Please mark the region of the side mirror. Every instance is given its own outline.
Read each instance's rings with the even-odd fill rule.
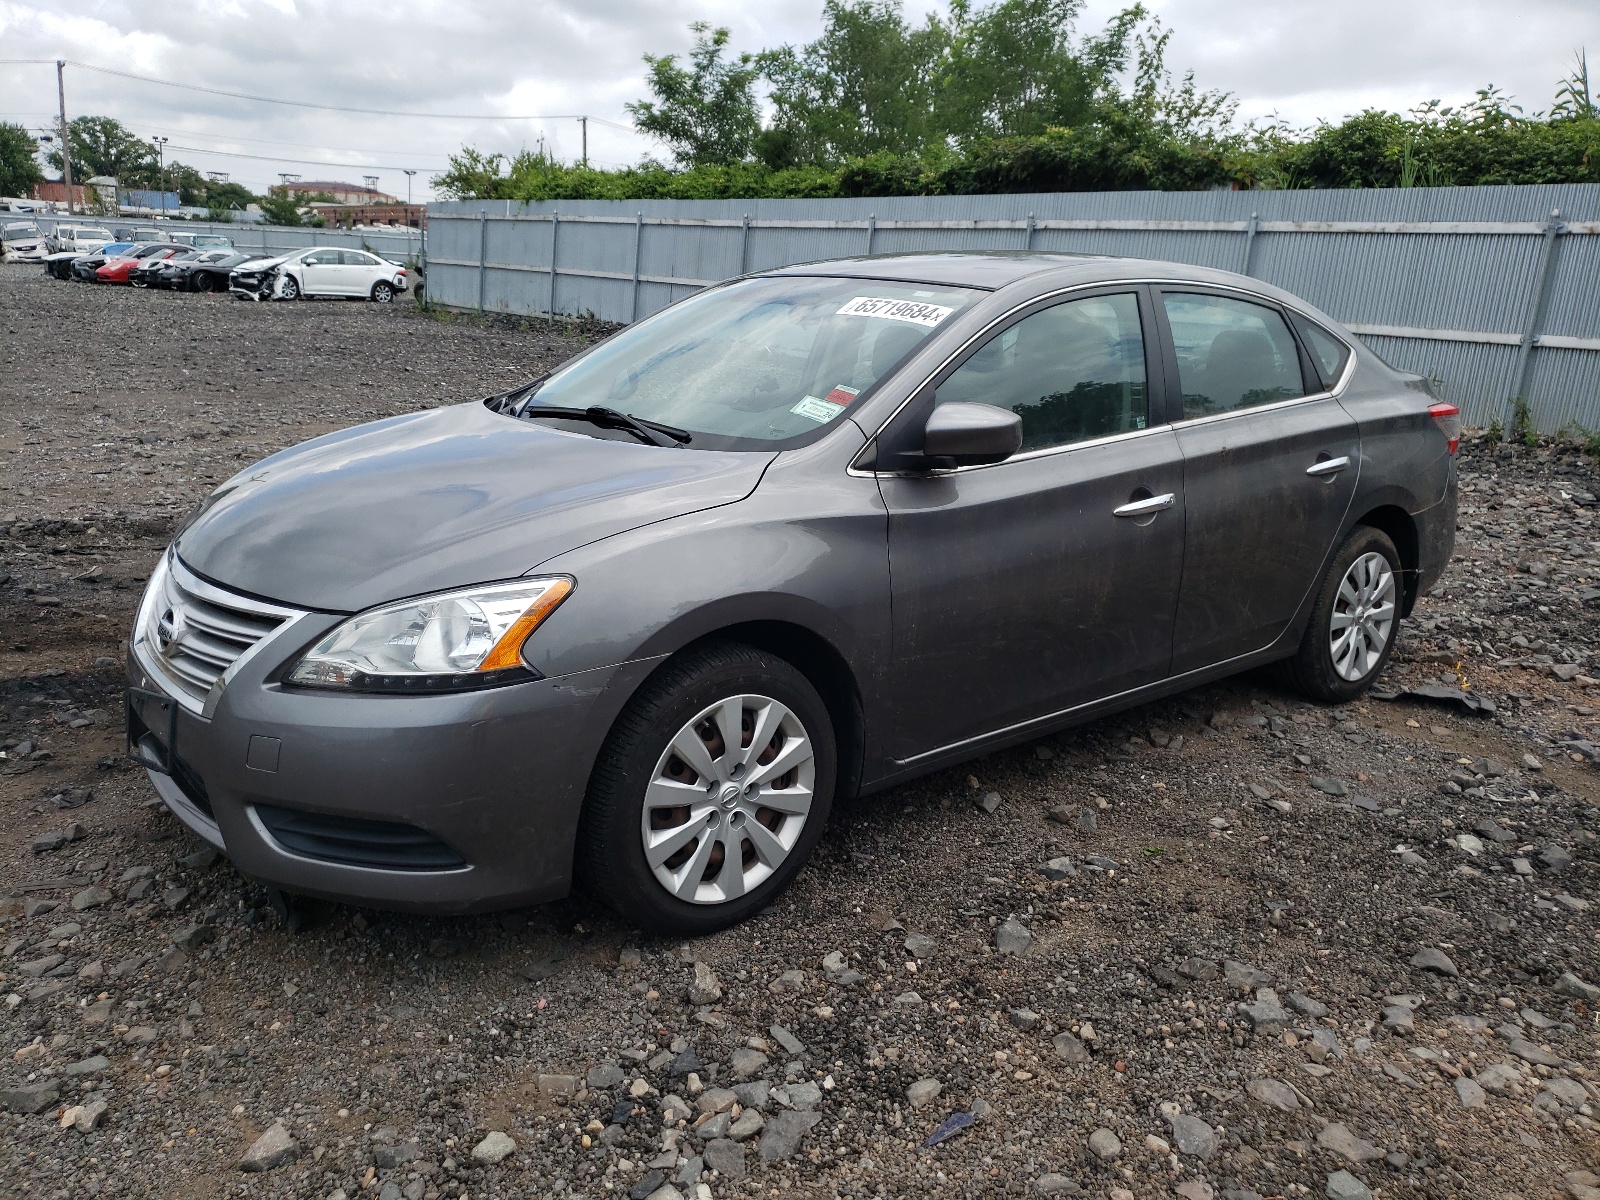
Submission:
[[[924,428],[923,456],[955,466],[981,465],[1001,462],[1020,450],[1023,439],[1021,417],[1013,411],[982,403],[948,403],[935,407]]]

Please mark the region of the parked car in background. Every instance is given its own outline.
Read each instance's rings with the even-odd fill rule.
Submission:
[[[69,255],[67,273],[61,277],[80,282],[95,282],[97,269],[112,258],[128,254],[141,244],[119,240],[102,247],[97,251],[87,254]]]
[[[184,248],[174,243],[162,242],[136,245],[124,254],[108,259],[94,271],[96,281],[103,284],[129,284],[134,270],[148,260],[162,260],[182,252]]]
[[[34,219],[0,219],[0,257],[8,261],[23,262],[39,262],[48,254],[47,237]]]
[[[173,240],[167,231],[153,227],[116,227],[115,232],[119,241],[147,242],[158,241],[169,241]]]
[[[1329,316],[1259,279],[1203,267],[1108,257],[950,252],[809,263],[713,286],[621,331],[547,375],[482,401],[413,413],[330,434],[246,468],[206,498],[160,560],[129,636],[128,737],[167,807],[250,878],[284,890],[410,910],[451,912],[549,902],[580,880],[630,922],[679,935],[705,934],[763,910],[798,874],[839,802],[1267,663],[1317,703],[1354,701],[1384,671],[1402,621],[1444,573],[1455,540],[1459,414],[1422,377],[1392,369]]]
[[[58,224],[48,238],[50,254],[70,252],[77,254],[86,254],[97,250],[115,240],[110,230],[105,227],[62,224]]]
[[[251,260],[252,256],[234,251],[211,250],[184,261],[168,260],[161,278],[164,286],[177,290],[204,292],[222,292],[228,290],[230,273],[235,268]]]
[[[175,251],[165,256],[153,255],[142,260],[129,272],[128,281],[132,286],[140,288],[165,285],[161,283],[161,273],[170,264],[179,263],[197,258],[201,252],[178,244]]]
[[[230,279],[229,290],[242,297],[258,300],[269,299],[294,300],[306,297],[361,298],[387,304],[408,287],[404,267],[364,251],[339,248],[313,247],[288,255],[241,264]]]
[[[234,243],[230,237],[208,232],[174,231],[167,236],[181,244],[200,249],[234,249]]]

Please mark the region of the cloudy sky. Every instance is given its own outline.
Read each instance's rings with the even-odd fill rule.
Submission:
[[[509,152],[547,138],[560,158],[580,154],[577,114],[591,114],[589,154],[597,165],[622,165],[660,149],[626,128],[625,103],[644,94],[641,53],[686,50],[689,22],[701,19],[733,27],[735,47],[749,50],[816,37],[822,0],[538,0],[48,0],[0,0],[0,59],[57,58],[211,88],[342,107],[453,115],[449,118],[360,114],[255,102],[140,82],[68,66],[68,113],[113,115],[143,136],[166,135],[172,156],[261,190],[282,172],[353,181],[376,174],[381,188],[404,197],[410,167],[417,199],[427,196],[427,180],[462,143]],[[1496,83],[1531,110],[1545,107],[1581,45],[1600,63],[1600,2],[1583,0],[1145,0],[1173,32],[1168,63],[1193,69],[1201,86],[1234,92],[1246,120],[1276,114],[1295,123],[1337,118],[1371,105],[1403,110],[1431,97],[1458,103],[1483,84]],[[55,69],[0,63],[0,118],[42,130],[55,119]],[[1081,28],[1096,29],[1122,2],[1089,0]],[[907,0],[907,11],[920,19],[930,0]]]

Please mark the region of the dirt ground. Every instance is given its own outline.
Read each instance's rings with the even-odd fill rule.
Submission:
[[[1600,952],[1597,928],[1600,540],[1593,461],[1561,448],[1464,447],[1458,561],[1409,622],[1381,692],[1340,709],[1310,705],[1251,675],[1044,739],[840,808],[811,865],[773,908],[745,926],[689,945],[640,937],[582,897],[530,911],[444,921],[322,905],[309,929],[291,933],[256,887],[186,833],[122,755],[120,657],[142,583],[181,516],[215,485],[262,455],[331,428],[490,393],[562,360],[593,330],[428,317],[411,306],[330,302],[267,305],[49,281],[37,267],[0,267],[0,996],[0,1194],[35,1197],[633,1197],[1077,1195],[1100,1197],[1596,1197]]]

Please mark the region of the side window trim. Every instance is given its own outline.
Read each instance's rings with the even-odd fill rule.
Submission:
[[[1145,364],[1147,413],[1146,428],[1109,436],[1130,437],[1146,433],[1170,423],[1163,418],[1168,404],[1162,353],[1157,343],[1155,320],[1159,307],[1148,284],[1115,282],[1055,293],[1023,303],[992,324],[916,389],[873,439],[883,456],[891,459],[906,452],[911,433],[925,421],[938,388],[990,342],[1037,313],[1059,305],[1111,295],[1134,295],[1138,304]],[[1022,461],[1040,456],[1063,453],[1109,439],[1094,438],[1017,454],[1005,462]],[[872,470],[893,474],[898,467],[880,460]],[[986,467],[962,467],[955,470],[990,469]]]

